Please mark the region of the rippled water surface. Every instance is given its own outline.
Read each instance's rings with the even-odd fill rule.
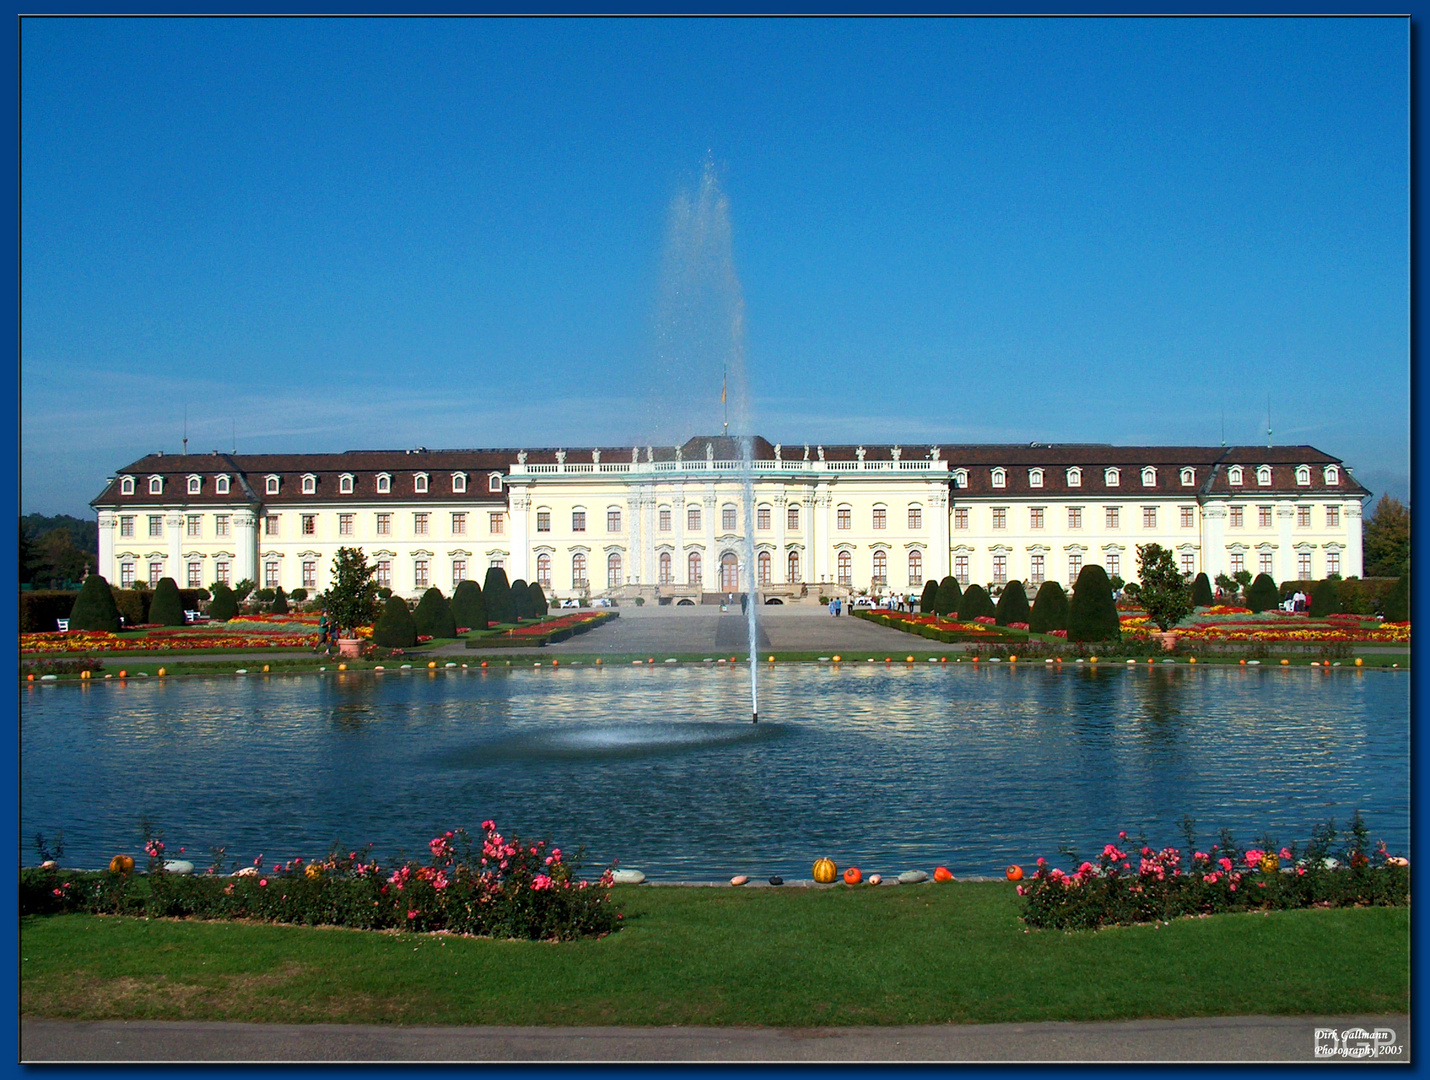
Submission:
[[[760,672],[761,724],[750,725],[748,670],[706,666],[462,669],[369,675],[273,676],[34,686],[21,692],[22,862],[34,862],[33,835],[64,829],[67,865],[100,866],[117,850],[135,851],[144,815],[201,867],[215,844],[242,861],[312,857],[373,842],[380,857],[422,853],[434,833],[495,818],[505,830],[585,848],[589,864],[616,859],[657,879],[713,880],[741,872],[806,877],[816,855],[886,873],[944,862],[958,874],[988,874],[1068,847],[1089,855],[1124,829],[1155,844],[1181,843],[1180,819],[1190,815],[1205,838],[1225,825],[1246,843],[1266,831],[1280,843],[1305,840],[1312,825],[1362,810],[1375,836],[1404,851],[1409,843],[1408,674],[1347,670],[1015,665],[844,666],[787,665]]]

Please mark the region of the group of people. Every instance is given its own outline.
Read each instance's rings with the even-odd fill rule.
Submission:
[[[323,610],[320,615],[318,626],[318,640],[314,647],[313,652],[329,653],[336,644],[339,635],[339,628],[331,621],[327,611]]]

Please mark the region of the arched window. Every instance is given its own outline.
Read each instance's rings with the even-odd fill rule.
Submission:
[[[619,553],[611,553],[608,557],[608,588],[616,588],[622,584],[622,561]]]
[[[761,585],[769,585],[772,579],[771,574],[772,574],[771,567],[772,562],[770,553],[766,551],[759,552],[757,561],[758,569],[758,583]]]
[[[956,488],[967,488],[967,470],[961,468],[953,471],[953,483]]]
[[[573,556],[572,563],[572,582],[573,588],[585,588],[587,584],[587,563],[586,554],[578,553]]]
[[[996,488],[1002,488],[1006,486],[1006,471],[1000,467],[992,470],[991,477],[992,486]]]
[[[417,493],[427,493],[429,489],[429,476],[425,473],[414,474],[414,491]]]
[[[670,552],[661,552],[658,559],[658,583],[662,585],[667,585],[672,584],[673,579],[672,566],[672,558]]]
[[[1268,465],[1263,465],[1257,468],[1257,482],[1259,486],[1270,486],[1272,483],[1272,468]]]
[[[215,490],[217,494],[226,495],[230,493],[230,478],[226,475],[220,475],[215,478]]]
[[[1156,487],[1156,468],[1149,466],[1143,468],[1141,475],[1142,483],[1144,487]]]
[[[847,586],[852,585],[852,557],[850,552],[846,550],[839,552],[837,563],[838,584]]]
[[[135,485],[134,478],[130,476],[124,476],[120,482],[120,490],[122,495],[133,495],[135,492]]]
[[[1303,465],[1297,467],[1296,472],[1296,481],[1299,486],[1308,486],[1311,482],[1309,466]]]
[[[922,551],[915,549],[909,552],[908,561],[908,585],[913,586],[923,585]]]
[[[489,477],[489,492],[498,492],[502,491],[502,476],[498,473],[492,473]]]
[[[316,494],[316,477],[311,474],[303,475],[302,482],[302,493],[306,495]]]
[[[1044,472],[1041,468],[1029,469],[1029,486],[1037,488],[1043,486]]]
[[[352,494],[354,491],[354,478],[352,474],[342,474],[340,478],[340,494]]]
[[[800,582],[800,557],[798,551],[790,551],[788,557],[788,582],[792,584]]]
[[[722,590],[731,591],[739,589],[738,570],[738,561],[736,555],[727,552],[720,560],[720,586]]]
[[[1116,468],[1106,468],[1104,476],[1104,481],[1106,486],[1113,487],[1120,485],[1120,470]]]
[[[1235,486],[1239,486],[1243,484],[1243,472],[1242,467],[1238,465],[1234,465],[1228,471],[1228,484]]]
[[[193,495],[201,493],[202,487],[202,478],[196,475],[192,475],[187,478],[187,493]]]
[[[1182,486],[1189,487],[1194,486],[1195,482],[1195,469],[1187,467],[1180,470],[1180,478]]]
[[[1066,475],[1066,483],[1068,487],[1080,487],[1082,477],[1080,468],[1072,467],[1067,470]]]
[[[465,493],[467,490],[467,475],[464,473],[454,473],[451,478],[452,486],[453,493]]]
[[[276,475],[268,475],[265,480],[265,494],[278,494],[280,490],[280,477]]]
[[[1324,470],[1324,480],[1326,484],[1334,486],[1339,484],[1339,471],[1337,465],[1327,465]]]
[[[876,549],[873,554],[873,583],[880,585],[887,585],[887,553],[881,549]]]
[[[159,476],[153,476],[149,478],[149,494],[162,494],[163,490],[163,478]]]
[[[691,552],[687,558],[688,572],[687,583],[691,586],[701,586],[702,582],[701,569],[701,556],[699,552]]]
[[[537,556],[536,564],[538,584],[545,588],[551,588],[551,567],[552,563],[550,554],[542,553]]]

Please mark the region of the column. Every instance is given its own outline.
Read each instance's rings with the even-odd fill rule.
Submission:
[[[1343,504],[1342,513],[1342,520],[1345,531],[1345,549],[1341,573],[1343,578],[1352,576],[1363,577],[1363,555],[1362,504],[1356,500]]]
[[[1225,531],[1228,514],[1226,505],[1221,503],[1201,506],[1202,523],[1201,536],[1202,558],[1202,568],[1215,589],[1215,582],[1218,575],[1227,573],[1227,558],[1225,546]]]
[[[626,561],[628,565],[627,580],[632,584],[637,584],[641,581],[640,574],[641,542],[642,535],[641,524],[641,500],[639,487],[633,482],[628,489],[626,502],[629,525],[627,532],[628,552]]]
[[[182,544],[184,536],[185,517],[182,513],[171,511],[165,515],[165,525],[168,532],[168,561],[166,567],[166,575],[174,579],[176,583],[183,581],[182,572]]]
[[[1295,515],[1295,507],[1287,502],[1276,505],[1275,512],[1278,530],[1279,560],[1280,571],[1277,583],[1296,580],[1296,553],[1293,547],[1292,525]]]
[[[525,484],[508,488],[511,528],[511,580],[523,579],[531,582],[531,562],[529,550],[528,516],[531,503],[529,489]]]
[[[928,502],[931,533],[925,577],[940,581],[951,573],[951,541],[947,482],[944,480],[930,486]]]
[[[115,513],[108,511],[103,511],[98,514],[98,560],[93,572],[114,584],[118,584],[118,569],[115,563],[115,533],[118,519]]]
[[[811,559],[812,580],[819,582],[830,582],[834,580],[830,564],[830,516],[831,494],[828,482],[820,482],[815,491],[813,500]]]
[[[257,567],[257,515],[251,510],[239,510],[233,516],[233,537],[235,545],[235,556],[232,580],[234,584],[247,579],[259,586]]]
[[[702,559],[702,589],[706,592],[719,592],[719,577],[718,554],[715,543],[717,502],[714,484],[707,484],[703,499],[704,507],[705,553]]]
[[[672,583],[683,585],[688,583],[688,568],[686,564],[687,554],[684,549],[685,509],[684,485],[676,487],[672,502],[673,528]]]
[[[787,534],[787,495],[782,487],[773,498],[774,512],[777,518],[775,552],[772,558],[777,565],[772,567],[771,584],[789,584],[788,575],[788,554],[786,550]]]
[[[646,486],[643,502],[644,506],[644,543],[642,549],[643,568],[640,582],[646,584],[655,583],[658,579],[655,549],[657,537],[657,507],[658,499],[654,482]]]

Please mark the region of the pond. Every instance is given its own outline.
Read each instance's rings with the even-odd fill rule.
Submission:
[[[718,880],[737,873],[807,878],[816,856],[886,874],[945,863],[958,875],[991,875],[1042,855],[1065,866],[1064,847],[1091,858],[1122,829],[1157,846],[1184,843],[1179,821],[1191,817],[1204,846],[1225,826],[1245,845],[1266,833],[1282,844],[1305,841],[1314,825],[1333,819],[1343,827],[1357,808],[1393,852],[1409,853],[1409,675],[1382,671],[1125,665],[900,664],[782,665],[760,671],[761,724],[749,723],[748,667],[731,665],[461,669],[111,681],[27,686],[21,705],[21,863],[37,862],[33,836],[64,831],[66,866],[99,867],[118,851],[138,852],[140,821],[145,817],[202,869],[217,845],[240,863],[323,857],[335,843],[345,851],[371,843],[384,863],[400,852],[423,856],[430,836],[493,818],[504,831],[584,850],[588,867],[616,860],[657,880]]]

